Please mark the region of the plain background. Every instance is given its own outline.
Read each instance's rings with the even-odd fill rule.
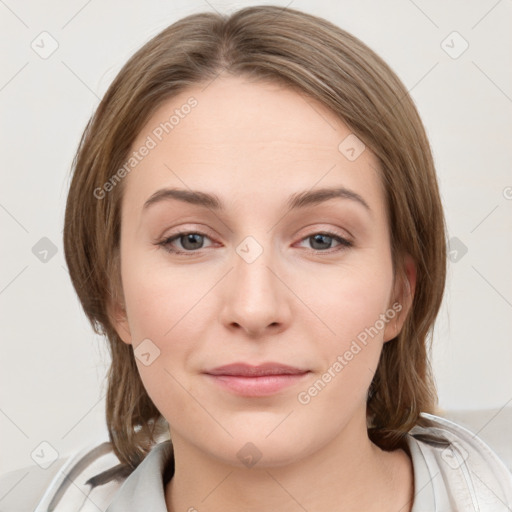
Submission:
[[[3,59],[0,74],[1,128],[2,132],[0,212],[2,235],[2,262],[0,273],[2,355],[0,363],[0,473],[32,464],[31,453],[45,440],[62,456],[107,437],[104,415],[105,375],[110,361],[104,340],[94,335],[79,305],[67,273],[62,248],[63,215],[71,162],[83,129],[112,79],[129,56],[152,36],[184,15],[214,9],[225,13],[261,2],[177,1],[28,1],[0,0],[0,30]],[[442,409],[485,409],[512,406],[512,170],[512,4],[511,0],[452,1],[368,0],[268,2],[320,15],[359,37],[390,64],[413,96],[430,138],[439,176],[452,250],[445,301],[435,329],[434,367]],[[31,46],[48,51],[53,43],[59,46],[53,54],[44,59]]]

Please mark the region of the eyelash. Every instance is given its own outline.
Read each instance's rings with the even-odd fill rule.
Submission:
[[[207,234],[199,231],[181,231],[156,243],[156,245],[163,247],[167,251],[172,254],[190,256],[197,255],[202,249],[184,251],[171,248],[170,244],[174,241],[186,235],[194,234],[209,238],[210,238]],[[300,240],[301,242],[310,238],[312,238],[316,235],[321,235],[329,237],[338,242],[339,245],[337,247],[324,250],[314,249],[309,249],[315,253],[322,253],[331,254],[354,246],[352,242],[332,232],[326,231],[320,231],[304,237]]]

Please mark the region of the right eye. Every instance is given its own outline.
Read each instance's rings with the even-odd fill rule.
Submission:
[[[165,248],[168,252],[176,254],[193,254],[199,250],[204,248],[204,241],[209,238],[206,234],[194,231],[182,231],[164,239],[157,244]],[[178,241],[182,248],[176,248],[175,246]]]

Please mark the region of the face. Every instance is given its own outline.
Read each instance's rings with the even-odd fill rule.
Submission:
[[[237,78],[220,78],[207,85],[195,86],[161,105],[143,129],[131,149],[144,155],[124,180],[121,240],[121,277],[125,302],[116,314],[116,328],[125,343],[133,344],[140,375],[150,397],[170,425],[172,440],[231,464],[243,464],[245,455],[261,456],[260,466],[290,463],[332,445],[366,435],[366,397],[384,343],[398,334],[408,307],[393,274],[386,206],[377,160],[367,147],[363,150],[349,128],[324,106],[285,87]]]

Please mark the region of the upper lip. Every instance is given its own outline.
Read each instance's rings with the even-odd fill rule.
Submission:
[[[252,377],[272,375],[295,375],[307,373],[309,371],[306,370],[274,362],[269,362],[258,365],[252,365],[245,363],[234,363],[214,368],[206,371],[205,373],[212,375],[243,376],[246,377]]]

